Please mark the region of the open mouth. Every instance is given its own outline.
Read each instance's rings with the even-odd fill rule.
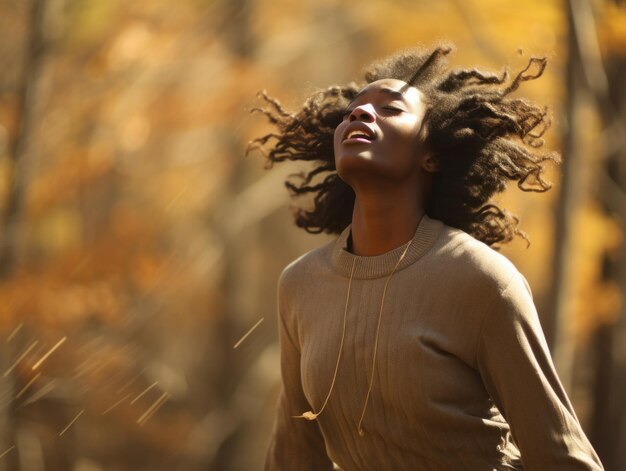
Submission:
[[[362,129],[353,129],[348,132],[345,136],[343,142],[349,141],[366,142],[370,142],[375,139],[375,135],[371,131]]]

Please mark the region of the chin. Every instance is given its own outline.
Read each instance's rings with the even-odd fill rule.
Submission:
[[[343,175],[347,175],[355,172],[359,173],[368,169],[372,170],[373,164],[373,156],[367,152],[363,152],[358,154],[353,154],[343,155],[335,159],[335,163],[338,174],[343,178]]]
[[[347,183],[354,188],[355,183],[374,179],[377,180],[381,179],[386,180],[397,180],[399,176],[383,163],[376,160],[370,154],[364,153],[354,155],[345,155],[336,160],[336,167],[338,176]]]

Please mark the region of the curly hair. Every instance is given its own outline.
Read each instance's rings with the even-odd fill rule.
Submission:
[[[549,161],[557,163],[561,159],[557,153],[540,151],[543,141],[542,137],[550,125],[547,109],[522,99],[509,96],[525,81],[534,80],[542,75],[547,62],[545,58],[531,57],[526,67],[509,80],[506,70],[499,75],[482,72],[476,69],[447,70],[446,58],[452,48],[440,46],[429,51],[415,50],[400,53],[367,67],[364,82],[369,83],[385,78],[400,79],[421,91],[428,108],[424,121],[426,146],[439,165],[426,206],[426,215],[466,232],[490,246],[511,241],[516,234],[528,240],[518,227],[519,219],[492,202],[493,196],[504,191],[509,181],[515,181],[522,191],[544,192],[552,186],[543,178],[544,166]],[[334,129],[341,122],[345,107],[355,98],[361,87],[353,83],[343,86],[334,86],[313,94],[299,111],[293,114],[286,111],[279,101],[261,92],[266,107],[252,110],[263,112],[278,131],[250,141],[248,150],[259,147],[264,150],[268,166],[287,160],[316,162],[313,170],[296,175],[297,181],[285,182],[292,196],[309,194],[314,197],[312,209],[298,209],[295,214],[296,225],[311,233],[339,233],[351,223],[355,192],[337,174],[334,160],[333,141]]]

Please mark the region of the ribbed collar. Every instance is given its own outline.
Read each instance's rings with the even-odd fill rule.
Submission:
[[[358,256],[351,253],[347,250],[347,242],[351,229],[351,224],[344,229],[335,242],[332,253],[332,264],[337,273],[349,278],[353,262],[356,257],[356,263],[353,278],[358,279],[368,279],[379,278],[390,274],[405,248],[405,244],[401,246],[383,254],[374,256]],[[429,250],[437,238],[443,226],[442,222],[424,215],[421,220],[412,239],[407,254],[395,271],[399,271],[415,262]]]

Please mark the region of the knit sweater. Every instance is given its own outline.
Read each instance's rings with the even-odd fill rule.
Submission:
[[[522,470],[533,471],[603,470],[557,377],[526,280],[508,259],[467,234],[424,215],[404,257],[389,282],[382,313],[373,386],[363,421],[364,437],[357,430],[369,386],[383,286],[405,248],[400,247],[378,256],[355,256],[346,249],[350,226],[335,240],[298,258],[284,269],[278,283],[278,317],[283,387],[280,395],[275,426],[266,461],[265,471],[332,470],[334,461],[343,471],[431,470],[462,471]],[[319,411],[329,391],[340,348],[350,273],[355,259],[342,354],[332,394],[324,411],[314,422],[293,417],[307,411]]]

